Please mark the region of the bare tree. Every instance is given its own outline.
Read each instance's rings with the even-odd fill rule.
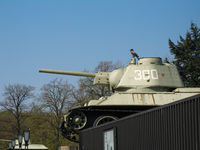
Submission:
[[[86,78],[88,79],[81,79],[78,81],[79,87],[77,90],[73,90],[72,94],[74,99],[75,99],[75,101],[71,103],[71,107],[78,106],[84,106],[84,104],[88,102],[91,98],[90,93],[89,95],[87,91],[86,93],[86,88],[85,90],[86,85],[91,85],[89,84],[93,81],[92,80],[91,78]]]
[[[34,95],[33,93],[34,87],[20,84],[15,84],[13,85],[9,85],[5,87],[3,95],[4,97],[4,99],[0,104],[3,108],[11,113],[14,117],[16,121],[16,129],[15,129],[18,134],[21,132],[21,126],[23,117],[22,115],[24,111],[25,111],[27,107],[27,103],[26,103],[28,99],[32,98]]]
[[[85,78],[81,78],[79,81],[79,87],[78,89],[74,91],[73,96],[75,100],[75,104],[81,106],[82,106],[87,102],[92,99],[98,99],[103,96],[110,95],[111,93],[109,86],[97,85],[94,86],[93,83],[93,78],[89,77]],[[95,68],[93,72],[110,72],[114,70],[122,67],[122,64],[119,62],[114,63],[111,61],[101,61],[96,68]]]
[[[54,130],[55,139],[52,140],[54,141],[56,146],[55,149],[59,149],[58,148],[62,143],[63,139],[60,134],[59,127],[61,123],[64,112],[67,108],[69,103],[71,102],[71,93],[73,89],[73,86],[66,81],[56,79],[45,85],[41,88],[41,95],[39,99],[42,104],[43,108],[47,110],[45,111],[49,111],[48,116],[45,118],[48,120],[46,120],[49,124]]]

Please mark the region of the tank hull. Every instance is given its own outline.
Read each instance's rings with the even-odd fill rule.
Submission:
[[[122,92],[117,92],[108,97],[103,97],[98,100],[92,100],[87,104],[90,106],[104,106],[108,105],[122,106],[126,105],[147,106],[154,106],[154,105],[158,106],[163,105],[177,101],[182,99],[200,94],[200,88],[178,88],[170,92],[161,92],[149,91],[145,91],[143,88],[140,92],[137,88],[137,92],[132,89],[128,91]]]
[[[91,100],[88,104],[88,106],[81,107],[70,110],[68,114],[64,116],[63,122],[61,126],[61,131],[64,137],[65,137],[71,141],[75,142],[79,142],[78,135],[80,131],[88,128],[98,126],[105,123],[125,117],[129,115],[134,114],[151,109],[152,108],[160,106],[174,102],[189,97],[200,94],[200,88],[178,88],[170,92],[150,92],[144,91],[147,93],[129,91],[123,92],[119,92],[115,93],[108,97],[103,97],[98,100]]]

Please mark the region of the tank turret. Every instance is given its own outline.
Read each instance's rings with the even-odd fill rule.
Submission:
[[[110,96],[102,97],[98,100],[91,100],[83,107],[76,108],[71,110],[64,116],[64,120],[61,126],[61,130],[64,136],[70,140],[77,142],[78,138],[76,134],[81,130],[94,126],[97,126],[113,120],[116,120],[131,114],[140,112],[148,109],[180,100],[187,97],[193,96],[200,93],[200,88],[185,88],[181,79],[179,75],[178,71],[174,65],[169,63],[162,63],[162,59],[158,57],[147,57],[139,58],[137,54],[138,63],[135,58],[132,58],[130,63],[124,68],[120,68],[115,70],[111,72],[103,72],[93,73],[81,72],[77,72],[54,70],[40,69],[39,72],[69,75],[77,76],[94,77],[94,85],[109,85],[114,93]]]
[[[60,74],[77,76],[94,77],[94,85],[109,85],[113,88],[112,89],[120,91],[120,89],[140,89],[148,88],[155,91],[160,90],[158,91],[163,90],[164,91],[169,90],[172,88],[184,87],[176,67],[168,63],[169,64],[163,64],[161,58],[157,57],[151,57],[147,58],[140,58],[137,65],[135,59],[133,59],[129,65],[125,68],[123,68],[117,69],[111,72],[100,72],[96,73],[80,72],[64,71],[60,70],[56,70],[40,69],[39,72],[47,73]]]

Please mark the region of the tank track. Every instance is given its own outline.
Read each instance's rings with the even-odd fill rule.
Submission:
[[[91,127],[95,127],[94,123],[98,120],[97,119],[102,117],[107,116],[119,119],[127,116],[133,114],[141,112],[152,108],[156,107],[158,106],[132,106],[128,105],[130,106],[91,106],[81,107],[70,110],[68,114],[65,116],[63,121],[60,127],[61,132],[64,137],[71,141],[75,142],[79,142],[79,138],[78,135],[80,131]],[[75,124],[76,120],[80,124],[80,126]],[[107,122],[111,121],[113,120],[108,118],[107,117]],[[72,119],[75,118],[79,115],[81,117],[77,119]],[[85,117],[86,115],[86,118],[90,118],[89,120],[85,119]],[[117,119],[112,119],[114,120],[116,120]]]

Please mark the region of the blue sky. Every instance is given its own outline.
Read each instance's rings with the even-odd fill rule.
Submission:
[[[130,61],[129,49],[133,47],[141,57],[149,57],[154,56],[165,57],[170,55],[168,44],[169,37],[173,42],[177,41],[180,35],[184,35],[189,28],[192,21],[200,26],[200,0],[194,0],[122,0],[45,0],[0,0],[0,90],[1,94],[5,85],[18,83],[35,86],[39,90],[42,85],[56,78],[60,78],[65,79],[74,85],[78,78],[66,76],[42,74],[38,73],[39,68],[70,70],[74,71],[93,70],[100,61],[121,61],[124,65]]]

